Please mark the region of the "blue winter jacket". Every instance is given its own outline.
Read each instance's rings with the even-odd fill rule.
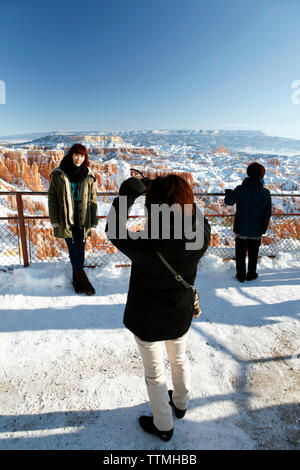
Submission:
[[[229,189],[225,189],[225,205],[232,205],[236,204],[236,211],[233,230],[238,235],[249,237],[258,237],[266,232],[271,215],[271,211],[272,207],[270,191],[262,186],[264,185],[259,180],[249,177],[247,177],[242,183],[233,190]]]

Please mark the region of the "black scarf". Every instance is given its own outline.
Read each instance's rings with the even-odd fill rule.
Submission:
[[[66,155],[62,160],[60,164],[60,169],[65,173],[66,173],[71,182],[76,183],[81,182],[87,177],[88,173],[88,168],[86,167],[85,160],[78,168],[77,166],[73,164],[72,156]]]

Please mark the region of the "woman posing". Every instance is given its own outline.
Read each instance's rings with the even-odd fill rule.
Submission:
[[[153,416],[140,416],[139,423],[144,431],[156,435],[166,442],[173,436],[173,425],[172,408],[178,418],[183,418],[189,401],[190,379],[189,366],[186,353],[187,336],[193,316],[192,289],[186,289],[173,276],[157,254],[156,249],[160,252],[171,266],[186,282],[193,285],[196,276],[198,263],[208,247],[210,238],[210,226],[201,213],[200,219],[202,240],[196,248],[187,248],[185,234],[180,238],[176,236],[172,218],[168,221],[160,219],[158,226],[154,227],[156,234],[151,240],[152,229],[154,225],[152,214],[152,206],[162,205],[170,207],[177,204],[183,209],[185,204],[189,206],[192,229],[189,233],[195,232],[196,220],[200,214],[193,201],[193,192],[191,187],[182,177],[175,175],[160,177],[147,183],[147,189],[141,180],[130,178],[122,183],[119,192],[119,196],[127,196],[122,201],[120,197],[115,198],[109,214],[106,228],[107,236],[116,247],[131,259],[132,263],[129,290],[124,315],[124,324],[133,334],[142,357],[150,406]],[[133,240],[126,230],[126,224],[129,210],[136,198],[144,194],[147,213],[146,227]],[[164,374],[163,345],[165,343],[172,371],[173,389],[168,391]],[[169,227],[169,236],[163,236],[163,231]],[[110,232],[110,223],[113,228]]]
[[[91,228],[95,228],[98,223],[97,208],[96,179],[89,167],[89,161],[87,149],[82,144],[75,144],[69,150],[62,160],[59,167],[55,168],[51,173],[50,178],[50,185],[48,193],[48,204],[50,221],[52,225],[55,237],[64,238],[66,242],[73,271],[73,285],[76,293],[85,293],[89,295],[95,294],[95,290],[89,281],[84,270],[85,250],[85,238],[91,235]]]

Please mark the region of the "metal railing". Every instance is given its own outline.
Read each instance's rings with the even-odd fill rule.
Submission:
[[[0,268],[14,267],[22,265],[27,266],[31,263],[44,262],[52,262],[63,259],[68,260],[68,251],[64,240],[54,238],[53,233],[47,212],[47,192],[39,192],[19,191],[21,192],[0,192],[0,197],[6,196],[6,202],[0,207],[5,208],[6,215],[0,217]],[[267,233],[263,237],[259,255],[275,256],[280,251],[288,252],[300,249],[300,213],[273,213],[269,225]],[[92,230],[92,235],[86,240],[86,266],[97,266],[105,264],[111,260],[120,265],[129,264],[130,260],[113,246],[107,238],[104,232],[106,221],[106,215],[99,215],[99,223],[97,229]],[[208,252],[224,259],[235,258],[235,242],[232,230],[234,213],[226,213],[225,207],[223,213],[205,213],[211,225],[211,241]],[[142,226],[144,217],[139,215],[129,217],[129,228],[135,230]],[[197,203],[210,198],[224,197],[224,193],[195,193]],[[118,194],[113,192],[98,192],[96,196],[109,203],[112,197]],[[273,194],[273,196],[285,198],[295,198],[300,196],[296,194]],[[35,203],[30,199],[34,196],[42,196],[45,200],[45,204],[39,200]]]

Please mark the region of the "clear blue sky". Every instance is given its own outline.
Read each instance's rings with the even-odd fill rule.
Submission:
[[[1,0],[0,80],[6,84],[6,104],[0,104],[0,136],[26,132],[77,130],[182,129],[196,128],[213,129],[247,128],[264,130],[269,134],[300,138],[300,104],[292,104],[292,82],[300,79],[300,0],[123,0],[39,1]]]

